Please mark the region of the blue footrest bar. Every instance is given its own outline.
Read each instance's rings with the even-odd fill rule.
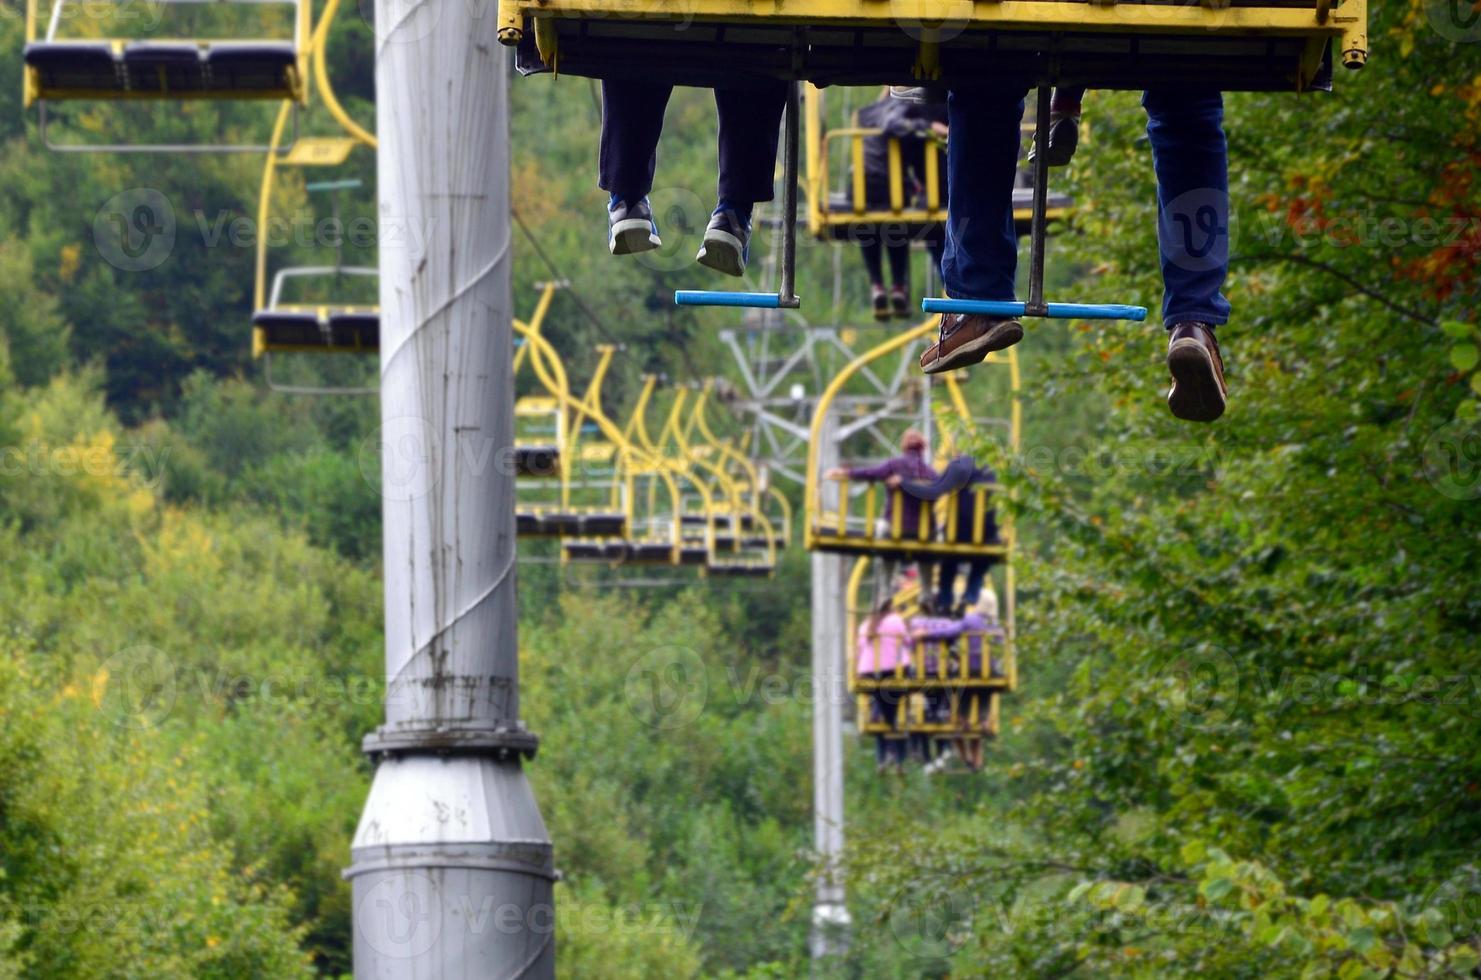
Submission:
[[[780,308],[780,296],[776,293],[755,293],[693,290],[679,290],[674,293],[675,305],[686,306],[740,307],[771,309]]]
[[[954,313],[977,314],[998,317],[1026,317],[1026,306],[1023,302],[966,300],[945,298],[924,298],[922,302],[922,309],[928,313]],[[1147,315],[1146,307],[1112,304],[1048,303],[1046,318],[1081,319],[1101,319],[1143,321]]]

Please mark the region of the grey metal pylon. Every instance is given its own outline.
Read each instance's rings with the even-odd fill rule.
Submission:
[[[842,724],[847,691],[847,673],[845,669],[843,556],[815,551],[812,555],[812,587],[813,772],[815,843],[820,865],[816,879],[810,938],[810,951],[816,976],[826,972],[826,964],[847,955],[850,943],[851,917],[846,904],[846,890],[841,866],[845,829]],[[831,418],[825,421],[819,456],[824,469],[837,463],[836,427]]]
[[[352,847],[355,975],[360,978],[554,977],[553,852],[522,765],[537,743],[519,720],[515,566],[514,475],[507,448],[513,444],[507,50],[496,39],[497,19],[471,4],[376,0],[382,406],[380,439],[384,526],[386,721],[365,743],[378,768]]]

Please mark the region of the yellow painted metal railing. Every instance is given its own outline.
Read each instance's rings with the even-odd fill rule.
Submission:
[[[872,558],[860,557],[855,562],[847,582],[845,633],[850,692],[856,696],[856,726],[861,735],[904,736],[914,734],[972,739],[999,734],[1001,696],[1017,689],[1017,667],[1014,647],[1006,631],[964,633],[956,641],[911,642],[908,662],[903,660],[884,678],[860,676],[860,629],[870,613],[862,594]],[[918,584],[903,588],[893,599],[892,609],[909,623],[920,613]],[[888,692],[901,703],[894,727],[872,711],[875,692]],[[978,659],[975,668],[972,661],[974,643]],[[878,647],[872,662],[878,663]]]
[[[994,489],[977,485],[942,497],[932,505],[921,504],[915,526],[904,526],[904,491],[869,483],[857,496],[849,479],[829,481],[819,467],[819,452],[828,414],[848,382],[867,366],[893,354],[934,333],[940,320],[933,318],[870,349],[842,369],[825,390],[815,411],[809,444],[806,486],[805,543],[807,549],[857,554],[939,557],[1009,557],[1012,545],[1011,522],[1001,523],[996,541],[988,535],[985,517]],[[1007,366],[1012,390],[1007,449],[1018,450],[1022,414],[1017,399],[1019,379],[1016,351],[1011,349],[988,356],[983,364]],[[974,522],[963,541],[959,541],[957,497],[962,493],[974,495]],[[948,386],[948,392],[955,390],[960,418],[971,419],[959,389]],[[836,504],[828,501],[827,482],[837,483]],[[890,515],[888,522],[882,518],[887,509]],[[890,507],[884,507],[887,493]]]

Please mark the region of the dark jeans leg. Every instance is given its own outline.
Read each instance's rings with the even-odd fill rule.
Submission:
[[[871,285],[883,287],[883,261],[882,246],[877,239],[871,237],[860,242],[860,247],[869,277]]]
[[[938,611],[943,613],[951,608],[953,597],[953,590],[959,564],[956,558],[942,559],[938,567],[939,579],[937,593],[937,601]]]
[[[979,599],[986,574],[991,564],[991,561],[972,561],[969,566],[963,594],[963,605],[969,607],[975,605]]]
[[[956,90],[949,95],[948,110],[951,136],[948,142],[948,217],[941,275],[948,294],[954,298],[1005,301],[1015,300],[1014,281],[1018,248],[1012,212],[1012,194],[1019,153],[1019,132],[1027,86],[1008,84],[989,88]]]
[[[673,86],[632,80],[603,80],[603,111],[599,159],[599,187],[626,200],[636,200],[651,192],[656,166],[656,149],[662,132],[664,113]]]
[[[1182,86],[1147,90],[1143,97],[1158,184],[1158,233],[1164,284],[1163,319],[1167,326],[1190,319],[1216,325],[1228,322],[1230,306],[1220,291],[1227,275],[1229,255],[1229,214],[1227,144],[1222,125],[1222,97],[1218,91],[1194,86]]]
[[[772,200],[781,120],[786,103],[789,83],[777,82],[764,89],[716,89],[714,94],[719,118],[719,158],[718,199],[729,204],[747,204]]]
[[[886,245],[893,285],[907,289],[909,288],[909,244],[904,242],[893,242]]]

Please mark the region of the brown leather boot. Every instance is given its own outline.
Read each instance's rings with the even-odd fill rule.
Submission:
[[[980,362],[991,352],[1005,349],[1019,342],[1023,336],[1023,327],[1017,320],[992,318],[984,315],[943,313],[938,341],[927,349],[919,359],[922,372],[929,374],[940,373]]]
[[[1176,324],[1171,328],[1168,355],[1168,367],[1174,382],[1167,396],[1169,408],[1175,417],[1188,421],[1211,422],[1219,418],[1225,411],[1227,396],[1222,360],[1212,325],[1189,321]]]

